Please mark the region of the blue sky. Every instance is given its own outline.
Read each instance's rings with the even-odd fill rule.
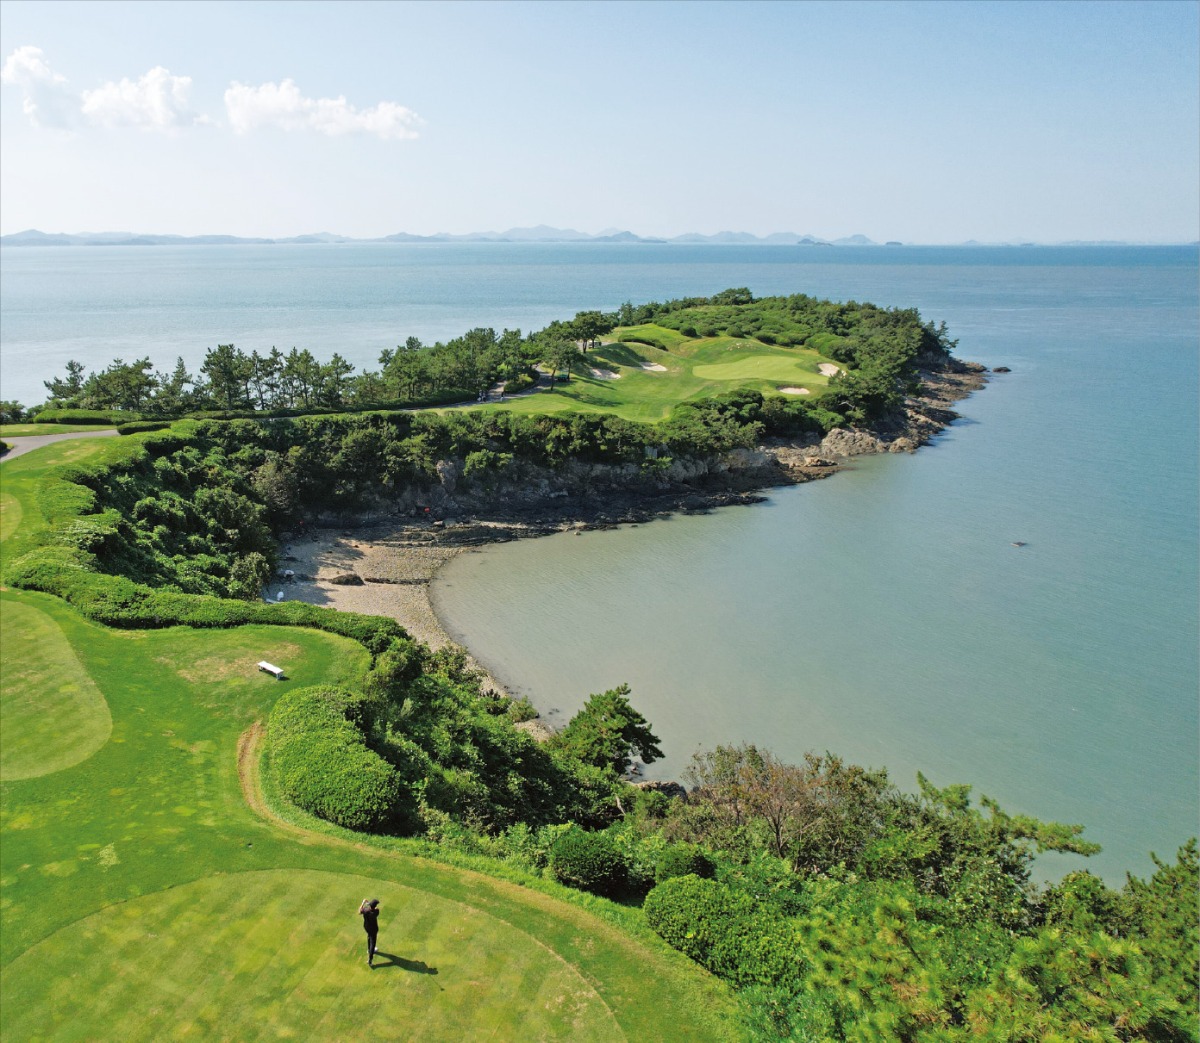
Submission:
[[[4,2],[0,6],[0,230],[173,232],[282,236],[325,230],[354,236],[492,230],[543,223],[590,232],[619,227],[647,235],[744,230],[932,242],[1103,239],[1188,242],[1200,236],[1200,10],[1196,3],[418,3]]]

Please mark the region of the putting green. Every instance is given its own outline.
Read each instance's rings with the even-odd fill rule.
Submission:
[[[772,380],[815,379],[824,384],[828,379],[817,375],[816,366],[808,361],[779,355],[754,355],[721,363],[696,365],[693,369],[693,374],[702,379],[728,381],[755,379]]]
[[[106,700],[81,663],[59,625],[44,612],[6,598],[0,611],[0,692],[0,780],[8,781],[31,778],[62,770],[86,760],[106,743],[112,731],[112,720]]]
[[[610,1010],[590,984],[570,965],[529,936],[481,910],[406,887],[359,876],[309,870],[270,870],[212,877],[112,906],[54,933],[10,964],[0,977],[5,1000],[0,1025],[4,1039],[222,1039],[625,1040]],[[365,937],[356,909],[364,895],[381,898],[380,943],[374,970],[365,965]]]

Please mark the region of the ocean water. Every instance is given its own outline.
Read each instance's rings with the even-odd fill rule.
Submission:
[[[434,599],[447,627],[505,682],[530,696],[551,722],[565,720],[593,692],[627,681],[668,754],[648,774],[676,776],[696,748],[753,740],[788,758],[825,748],[888,771],[904,787],[922,770],[936,785],[967,781],[1011,810],[1085,825],[1105,851],[1087,864],[1113,881],[1151,871],[1150,850],[1166,856],[1199,828],[1200,796],[1197,647],[1200,299],[1195,248],[808,248],[394,244],[284,247],[8,248],[0,251],[0,397],[39,401],[41,381],[75,357],[90,367],[147,355],[163,369],[181,355],[193,368],[215,343],[339,352],[362,368],[410,334],[432,341],[478,326],[534,328],[579,310],[749,286],[757,294],[797,292],[918,308],[960,338],[959,357],[1013,368],[960,406],[965,417],[919,454],[865,459],[827,481],[771,492],[769,503],[617,530],[495,546],[455,559],[435,582]],[[1080,860],[1046,857],[1042,872],[1059,873]]]

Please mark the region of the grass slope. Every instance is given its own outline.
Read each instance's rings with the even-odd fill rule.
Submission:
[[[238,778],[237,738],[291,686],[352,681],[366,666],[366,651],[346,639],[306,629],[253,626],[226,631],[114,631],[91,624],[52,597],[25,592],[0,592],[0,704],[43,697],[38,671],[14,671],[16,649],[39,644],[35,623],[74,656],[73,677],[86,680],[109,707],[112,734],[92,755],[70,764],[79,744],[64,731],[31,738],[27,728],[0,731],[0,753],[28,759],[38,743],[46,763],[58,757],[59,771],[0,782],[0,1034],[5,1040],[211,1038],[592,1039],[737,1039],[735,1004],[723,986],[651,938],[619,929],[577,904],[534,888],[355,842],[285,830],[248,807]],[[49,465],[122,452],[116,439],[55,444],[0,466],[6,492],[21,506],[22,519],[0,548],[7,558],[56,515],[63,494],[44,480]],[[357,904],[368,893],[383,900],[381,967],[366,969]],[[253,668],[262,657],[284,665],[290,679],[280,683]]]

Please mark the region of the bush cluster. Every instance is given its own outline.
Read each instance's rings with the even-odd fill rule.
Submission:
[[[415,816],[415,799],[395,768],[368,747],[362,729],[364,714],[360,696],[339,688],[319,686],[297,689],[282,696],[271,713],[268,730],[268,749],[282,792],[298,806],[326,820],[349,829],[376,832]]]
[[[627,884],[626,860],[608,832],[590,832],[573,825],[555,840],[549,851],[549,867],[555,879],[571,887],[610,897],[623,893]]]

